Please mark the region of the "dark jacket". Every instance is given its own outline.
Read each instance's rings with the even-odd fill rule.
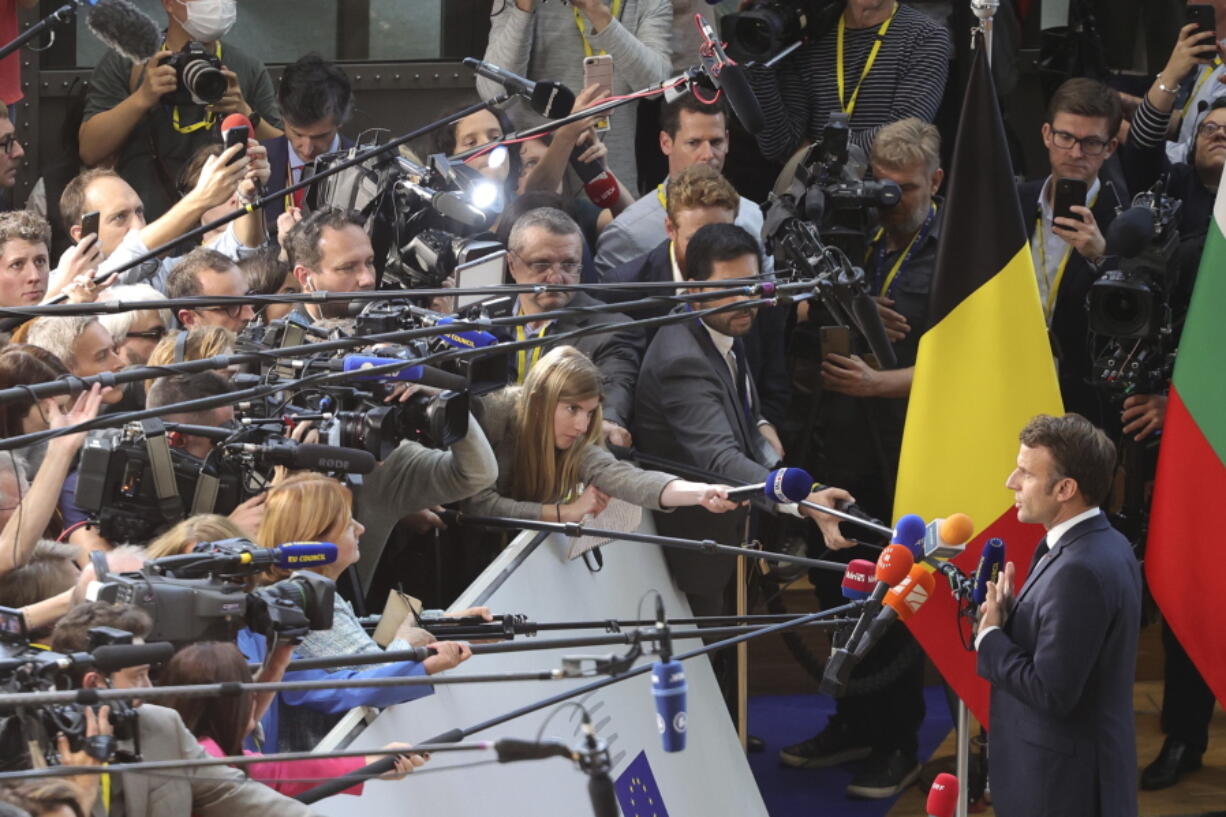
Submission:
[[[635,415],[633,431],[636,447],[669,461],[721,475],[731,485],[762,483],[774,462],[757,427],[755,417],[746,417],[727,362],[721,357],[700,319],[664,326],[656,334],[643,361],[635,394]],[[746,511],[715,515],[700,508],[679,508],[669,514],[655,513],[655,524],[660,535],[713,540],[725,544],[741,545]],[[731,577],[736,563],[730,557],[670,549],[665,555],[675,580],[682,592],[708,596],[718,595]],[[760,402],[755,388],[749,389],[753,413],[760,416]]]
[[[269,191],[276,191],[289,186],[289,149],[287,137],[281,136],[270,140],[262,141],[261,144],[267,149],[270,172],[268,187]],[[285,196],[280,196],[265,207],[265,218],[269,231],[275,235],[276,231],[276,220],[285,210]],[[346,150],[353,146],[353,141],[342,134],[340,138],[340,149]]]
[[[990,780],[998,817],[1136,817],[1136,748],[1133,703],[1133,685],[1140,615],[1141,581],[1139,568],[1128,542],[1101,514],[1073,526],[1030,575],[1002,628],[985,634],[978,651],[978,673],[991,683]]]

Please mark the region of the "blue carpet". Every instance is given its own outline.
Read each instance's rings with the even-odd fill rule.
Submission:
[[[780,748],[805,740],[819,732],[834,711],[834,699],[819,695],[789,695],[785,696],[756,696],[749,700],[749,732],[765,740],[766,751],[749,755],[750,765],[771,817],[884,817],[898,798],[874,801],[848,799],[844,790],[852,778],[853,765],[819,769],[795,769],[783,766],[776,755]],[[921,762],[926,761],[953,728],[944,692],[940,685],[925,688],[926,716],[919,733],[919,754]],[[913,785],[899,797],[924,798],[926,794]]]

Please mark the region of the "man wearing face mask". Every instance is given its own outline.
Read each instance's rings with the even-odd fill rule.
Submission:
[[[111,50],[102,58],[90,77],[83,123],[79,132],[81,161],[90,167],[117,156],[116,170],[138,192],[150,221],[159,217],[178,199],[173,184],[184,164],[203,145],[220,140],[219,127],[226,116],[233,113],[247,115],[255,128],[254,138],[271,139],[281,135],[280,116],[271,79],[263,63],[220,39],[232,29],[237,17],[236,0],[161,0],[168,19],[162,49],[142,65],[135,64]],[[192,41],[220,60],[229,86],[224,96],[210,104],[167,105],[163,96],[176,90],[178,81],[176,69],[163,61]]]

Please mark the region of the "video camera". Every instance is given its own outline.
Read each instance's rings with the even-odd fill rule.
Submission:
[[[228,88],[228,80],[222,72],[222,63],[219,57],[209,51],[202,42],[188,41],[182,49],[162,59],[161,64],[170,64],[176,71],[178,82],[177,89],[162,96],[162,103],[169,105],[207,105],[219,101],[225,94]]]
[[[1135,393],[1159,393],[1165,386],[1173,370],[1176,336],[1172,298],[1178,272],[1175,259],[1181,242],[1177,224],[1182,202],[1165,194],[1165,177],[1150,190],[1136,195],[1130,208],[1117,216],[1107,230],[1108,256],[1117,261],[1091,285],[1087,301],[1088,321],[1093,340],[1094,358],[1091,378],[1095,385],[1122,398]]]
[[[757,0],[742,11],[725,15],[720,22],[720,35],[727,43],[727,53],[739,62],[765,61],[794,42],[804,39],[813,39],[820,33],[824,10],[833,6],[841,7],[842,3],[831,0]]]
[[[287,569],[335,562],[336,548],[325,543],[304,543],[263,550],[244,538],[197,544],[193,553],[149,561],[138,572],[110,573],[104,555],[96,552],[92,559],[97,576],[86,595],[91,600],[131,604],[147,611],[155,623],[149,639],[178,645],[207,640],[233,641],[237,631],[245,626],[268,639],[298,643],[311,631],[330,629],[333,620],[335,585],[330,579],[310,571],[298,571],[281,581],[249,591],[250,578],[272,566]]]

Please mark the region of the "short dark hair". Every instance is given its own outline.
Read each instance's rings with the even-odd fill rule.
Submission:
[[[300,265],[308,269],[316,270],[322,257],[320,246],[322,231],[326,228],[340,230],[352,225],[365,230],[365,221],[359,212],[337,208],[324,208],[312,212],[292,228],[286,240],[286,249],[291,269]]]
[[[219,396],[230,393],[233,389],[231,384],[224,376],[212,371],[205,371],[192,374],[176,374],[157,378],[150,388],[146,400],[146,407],[152,409],[183,402]]]
[[[346,73],[333,63],[326,60],[318,54],[311,52],[285,67],[277,89],[277,99],[282,117],[293,125],[303,126],[331,118],[339,126],[347,121],[353,110],[352,86]]]
[[[251,693],[245,692],[235,696],[169,698],[165,705],[177,710],[187,728],[197,739],[210,738],[228,755],[240,755],[251,709]],[[165,666],[160,675],[159,684],[165,686],[180,686],[210,683],[251,683],[252,675],[245,658],[234,642],[196,642],[178,651]]]
[[[759,273],[763,267],[759,242],[745,229],[735,224],[715,223],[703,226],[691,236],[685,255],[685,278],[689,280],[706,281],[712,276],[715,263],[737,259],[746,255],[752,255],[757,260]]]
[[[238,265],[236,261],[228,256],[207,247],[197,247],[182,258],[169,274],[166,283],[166,296],[171,299],[195,297],[200,295],[202,291],[199,275],[202,271],[227,272]]]
[[[85,211],[85,200],[88,189],[93,182],[101,178],[123,178],[113,169],[100,167],[84,170],[71,179],[64,188],[60,197],[59,206],[62,222],[66,232],[78,225]]]
[[[50,646],[53,651],[59,653],[88,652],[91,648],[88,631],[96,627],[109,627],[129,632],[134,636],[143,639],[149,636],[153,626],[152,617],[142,609],[130,604],[114,604],[107,602],[86,602],[73,607],[55,626],[51,635]]]
[[[674,101],[663,105],[660,116],[660,129],[674,139],[680,127],[682,110],[711,116],[723,116],[726,125],[728,120],[727,108],[723,101],[722,97],[713,103],[708,103],[698,99],[692,92],[684,94]]]
[[[1107,500],[1110,491],[1117,461],[1115,446],[1106,433],[1079,414],[1069,413],[1058,417],[1044,414],[1034,417],[1020,432],[1019,441],[1028,448],[1044,447],[1049,451],[1056,469],[1060,475],[1074,480],[1083,499],[1089,506],[1100,506]]]
[[[458,120],[442,128],[436,129],[431,136],[428,150],[433,153],[443,153],[450,156],[456,152],[458,123],[463,120]],[[487,107],[486,110],[493,114],[498,121],[504,135],[512,133],[515,129],[513,121],[503,109],[496,107]],[[512,145],[507,148],[516,156],[518,156],[518,146]],[[463,108],[456,108],[448,114],[453,115]],[[512,174],[511,178],[514,179],[516,174]]]
[[[1063,82],[1053,95],[1048,105],[1047,122],[1051,125],[1058,113],[1067,113],[1081,116],[1107,119],[1108,127],[1107,140],[1115,138],[1119,130],[1123,117],[1123,110],[1119,94],[1113,89],[1099,81],[1083,77],[1076,77]]]
[[[274,247],[267,247],[239,260],[237,265],[246,277],[248,287],[254,294],[269,295],[276,294],[293,268],[286,262],[280,260],[279,251]]]

